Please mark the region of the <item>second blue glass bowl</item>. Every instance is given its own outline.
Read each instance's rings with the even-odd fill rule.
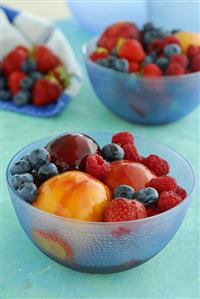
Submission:
[[[190,113],[200,104],[200,72],[177,76],[149,77],[145,77],[123,73],[101,66],[95,63],[89,58],[89,54],[96,48],[96,39],[93,39],[83,46],[83,53],[89,77],[94,90],[102,103],[115,114],[131,122],[152,125],[168,123],[178,120]]]

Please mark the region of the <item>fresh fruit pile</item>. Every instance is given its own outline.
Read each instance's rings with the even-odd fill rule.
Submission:
[[[31,50],[21,45],[19,45],[6,55],[0,63],[0,100],[5,101],[13,101],[18,106],[23,106],[29,104],[40,106],[51,103],[57,100],[59,96],[69,83],[69,75],[65,67],[59,57],[52,52],[48,47],[42,44],[37,44]]]
[[[100,65],[120,72],[136,74],[146,76],[176,76],[200,71],[200,34],[188,32],[180,32],[176,30],[170,31],[155,27],[152,23],[146,23],[141,30],[133,23],[129,22],[121,22],[109,26],[101,35],[97,43],[97,48],[90,55],[90,59]]]
[[[46,147],[33,150],[29,155],[23,157],[12,165],[11,170],[12,178],[11,182],[13,187],[22,198],[36,207],[47,212],[64,217],[89,221],[98,221],[113,222],[134,220],[143,218],[153,216],[166,211],[174,207],[186,198],[187,194],[185,190],[177,184],[176,179],[169,175],[170,168],[168,162],[162,158],[154,154],[145,157],[141,156],[135,144],[133,135],[128,132],[120,132],[113,135],[111,143],[104,145],[101,149],[96,141],[84,134],[75,133],[62,135],[49,142]]]

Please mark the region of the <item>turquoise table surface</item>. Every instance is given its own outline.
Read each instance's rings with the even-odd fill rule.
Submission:
[[[81,45],[90,38],[90,34],[85,32],[72,20],[65,20],[55,22],[70,40],[83,71],[84,79],[82,88],[78,96],[72,99],[69,105],[60,115],[50,118],[35,118],[3,111],[1,115],[1,184],[0,188],[2,196],[1,201],[1,291],[0,298],[38,299],[43,298],[91,299],[104,298],[110,299],[127,298],[182,298],[200,298],[200,290],[199,237],[199,202],[200,196],[199,192],[198,177],[192,205],[179,231],[166,248],[148,262],[136,268],[121,273],[105,275],[80,273],[60,266],[40,252],[27,238],[19,224],[14,212],[7,190],[5,178],[5,172],[8,161],[16,151],[36,139],[53,134],[71,130],[75,131],[92,130],[131,130],[135,133],[150,137],[169,145],[186,157],[191,163],[197,175],[200,167],[199,154],[200,110],[198,109],[180,121],[167,125],[150,127],[131,124],[124,121],[112,114],[100,103],[91,87],[87,77],[81,53]]]

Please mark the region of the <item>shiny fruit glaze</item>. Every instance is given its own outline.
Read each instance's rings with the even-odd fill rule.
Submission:
[[[97,143],[93,139],[86,135],[77,133],[70,134],[65,134],[58,137],[47,144],[46,148],[49,152],[51,156],[51,161],[56,164],[60,171],[63,172],[69,170],[84,170],[85,160],[87,156],[92,154],[99,153],[100,149]]]
[[[103,212],[106,204],[111,198],[111,194],[109,188],[102,183],[91,176],[83,172],[79,171],[68,171],[54,177],[48,180],[42,184],[39,190],[38,196],[32,205],[44,211],[60,216],[75,219],[89,221],[103,221]]]
[[[118,185],[125,184],[133,187],[135,191],[139,191],[140,189],[144,188],[146,183],[150,181],[152,178],[156,177],[147,167],[140,163],[133,162],[126,160],[122,160],[118,161],[115,161],[111,163],[111,169],[109,174],[105,181],[105,184],[111,188],[113,191]]]

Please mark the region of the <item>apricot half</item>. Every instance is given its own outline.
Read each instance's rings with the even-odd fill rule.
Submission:
[[[42,184],[39,190],[38,195],[36,199],[33,204],[36,207],[44,211],[57,215],[64,217],[81,220],[90,221],[103,221],[103,212],[106,204],[111,198],[111,194],[109,188],[101,182],[89,175],[83,172],[79,171],[67,171],[48,180]]]

